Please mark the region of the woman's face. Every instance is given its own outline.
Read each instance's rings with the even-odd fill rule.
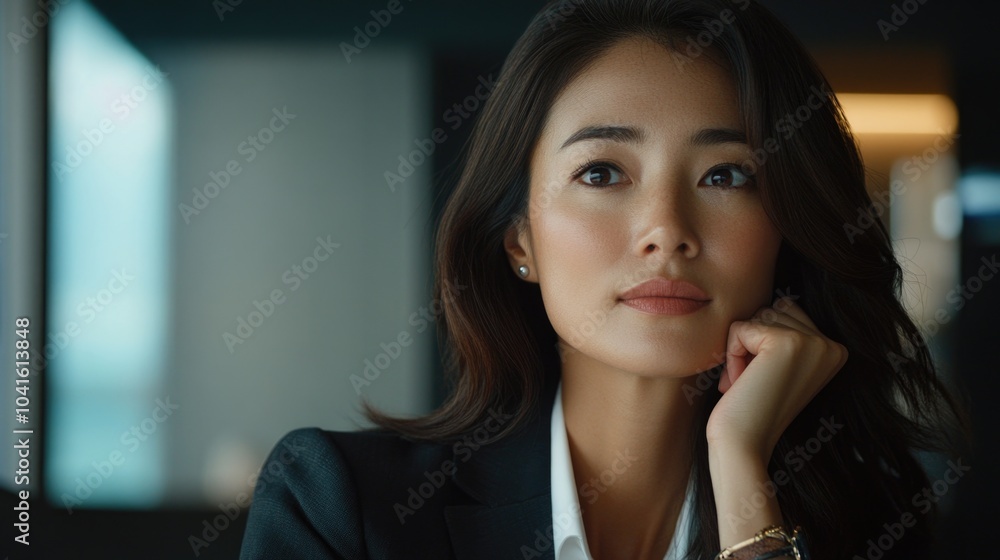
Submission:
[[[637,374],[680,377],[696,374],[723,362],[729,326],[733,321],[748,318],[761,306],[771,304],[773,275],[781,238],[764,211],[753,179],[740,172],[740,164],[750,158],[750,148],[743,140],[735,89],[728,75],[704,55],[681,65],[662,47],[646,39],[632,38],[619,42],[574,79],[555,100],[531,158],[529,216],[520,231],[510,230],[505,245],[514,267],[526,264],[530,271],[526,280],[539,283],[547,315],[560,340],[564,360],[594,361]],[[654,277],[691,282],[707,295],[708,303],[688,314],[658,314],[638,309],[620,300],[624,291]],[[624,130],[579,135],[589,127],[619,127]]]

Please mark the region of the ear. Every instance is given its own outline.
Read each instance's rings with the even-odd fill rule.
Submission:
[[[530,243],[530,230],[528,225],[523,219],[519,219],[506,230],[504,238],[504,248],[512,268],[517,278],[534,282],[537,274]],[[522,277],[517,272],[518,268],[523,265],[529,267],[529,273],[527,277]]]

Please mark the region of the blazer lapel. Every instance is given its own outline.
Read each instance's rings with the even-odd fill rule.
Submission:
[[[554,560],[552,540],[551,485],[550,457],[551,415],[556,384],[551,382],[546,384],[533,415],[519,431],[499,441],[473,450],[471,457],[466,456],[466,462],[456,459],[457,469],[453,477],[457,485],[479,504],[445,506],[445,516],[454,551],[458,560],[508,560],[512,558]]]

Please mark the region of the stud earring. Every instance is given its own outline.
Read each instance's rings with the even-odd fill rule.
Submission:
[[[518,271],[521,277],[525,277],[529,274],[529,270],[527,266],[523,265],[521,265],[518,269]]]

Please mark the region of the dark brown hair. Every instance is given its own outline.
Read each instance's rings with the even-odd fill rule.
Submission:
[[[838,101],[805,47],[771,14],[752,0],[563,0],[546,3],[515,44],[465,146],[463,171],[444,209],[437,234],[434,295],[444,310],[438,321],[439,341],[444,349],[451,395],[440,408],[420,418],[392,418],[364,403],[365,413],[376,425],[413,439],[443,442],[474,429],[492,407],[516,416],[494,438],[504,438],[534,412],[543,387],[559,379],[557,338],[545,314],[538,285],[520,281],[513,272],[503,246],[504,233],[528,213],[529,160],[549,110],[558,94],[583,68],[623,38],[648,37],[665,47],[680,67],[704,54],[723,62],[735,83],[745,134],[756,156],[742,167],[755,175],[765,211],[782,235],[773,289],[799,296],[797,302],[825,335],[847,346],[850,360],[786,429],[772,455],[771,475],[781,466],[778,461],[814,437],[825,419],[844,425],[816,453],[775,492],[787,523],[807,529],[814,559],[843,558],[865,553],[868,539],[876,539],[930,482],[913,450],[964,452],[949,445],[952,428],[972,447],[967,411],[938,377],[926,341],[901,304],[902,270],[894,255],[889,236],[865,188],[865,168]],[[695,445],[696,512],[689,558],[710,558],[718,549],[719,533],[704,438]],[[713,388],[697,400],[702,436],[709,414],[721,395]],[[906,531],[926,535],[931,516],[917,515],[920,526]],[[861,211],[870,218],[867,230],[852,229]]]

